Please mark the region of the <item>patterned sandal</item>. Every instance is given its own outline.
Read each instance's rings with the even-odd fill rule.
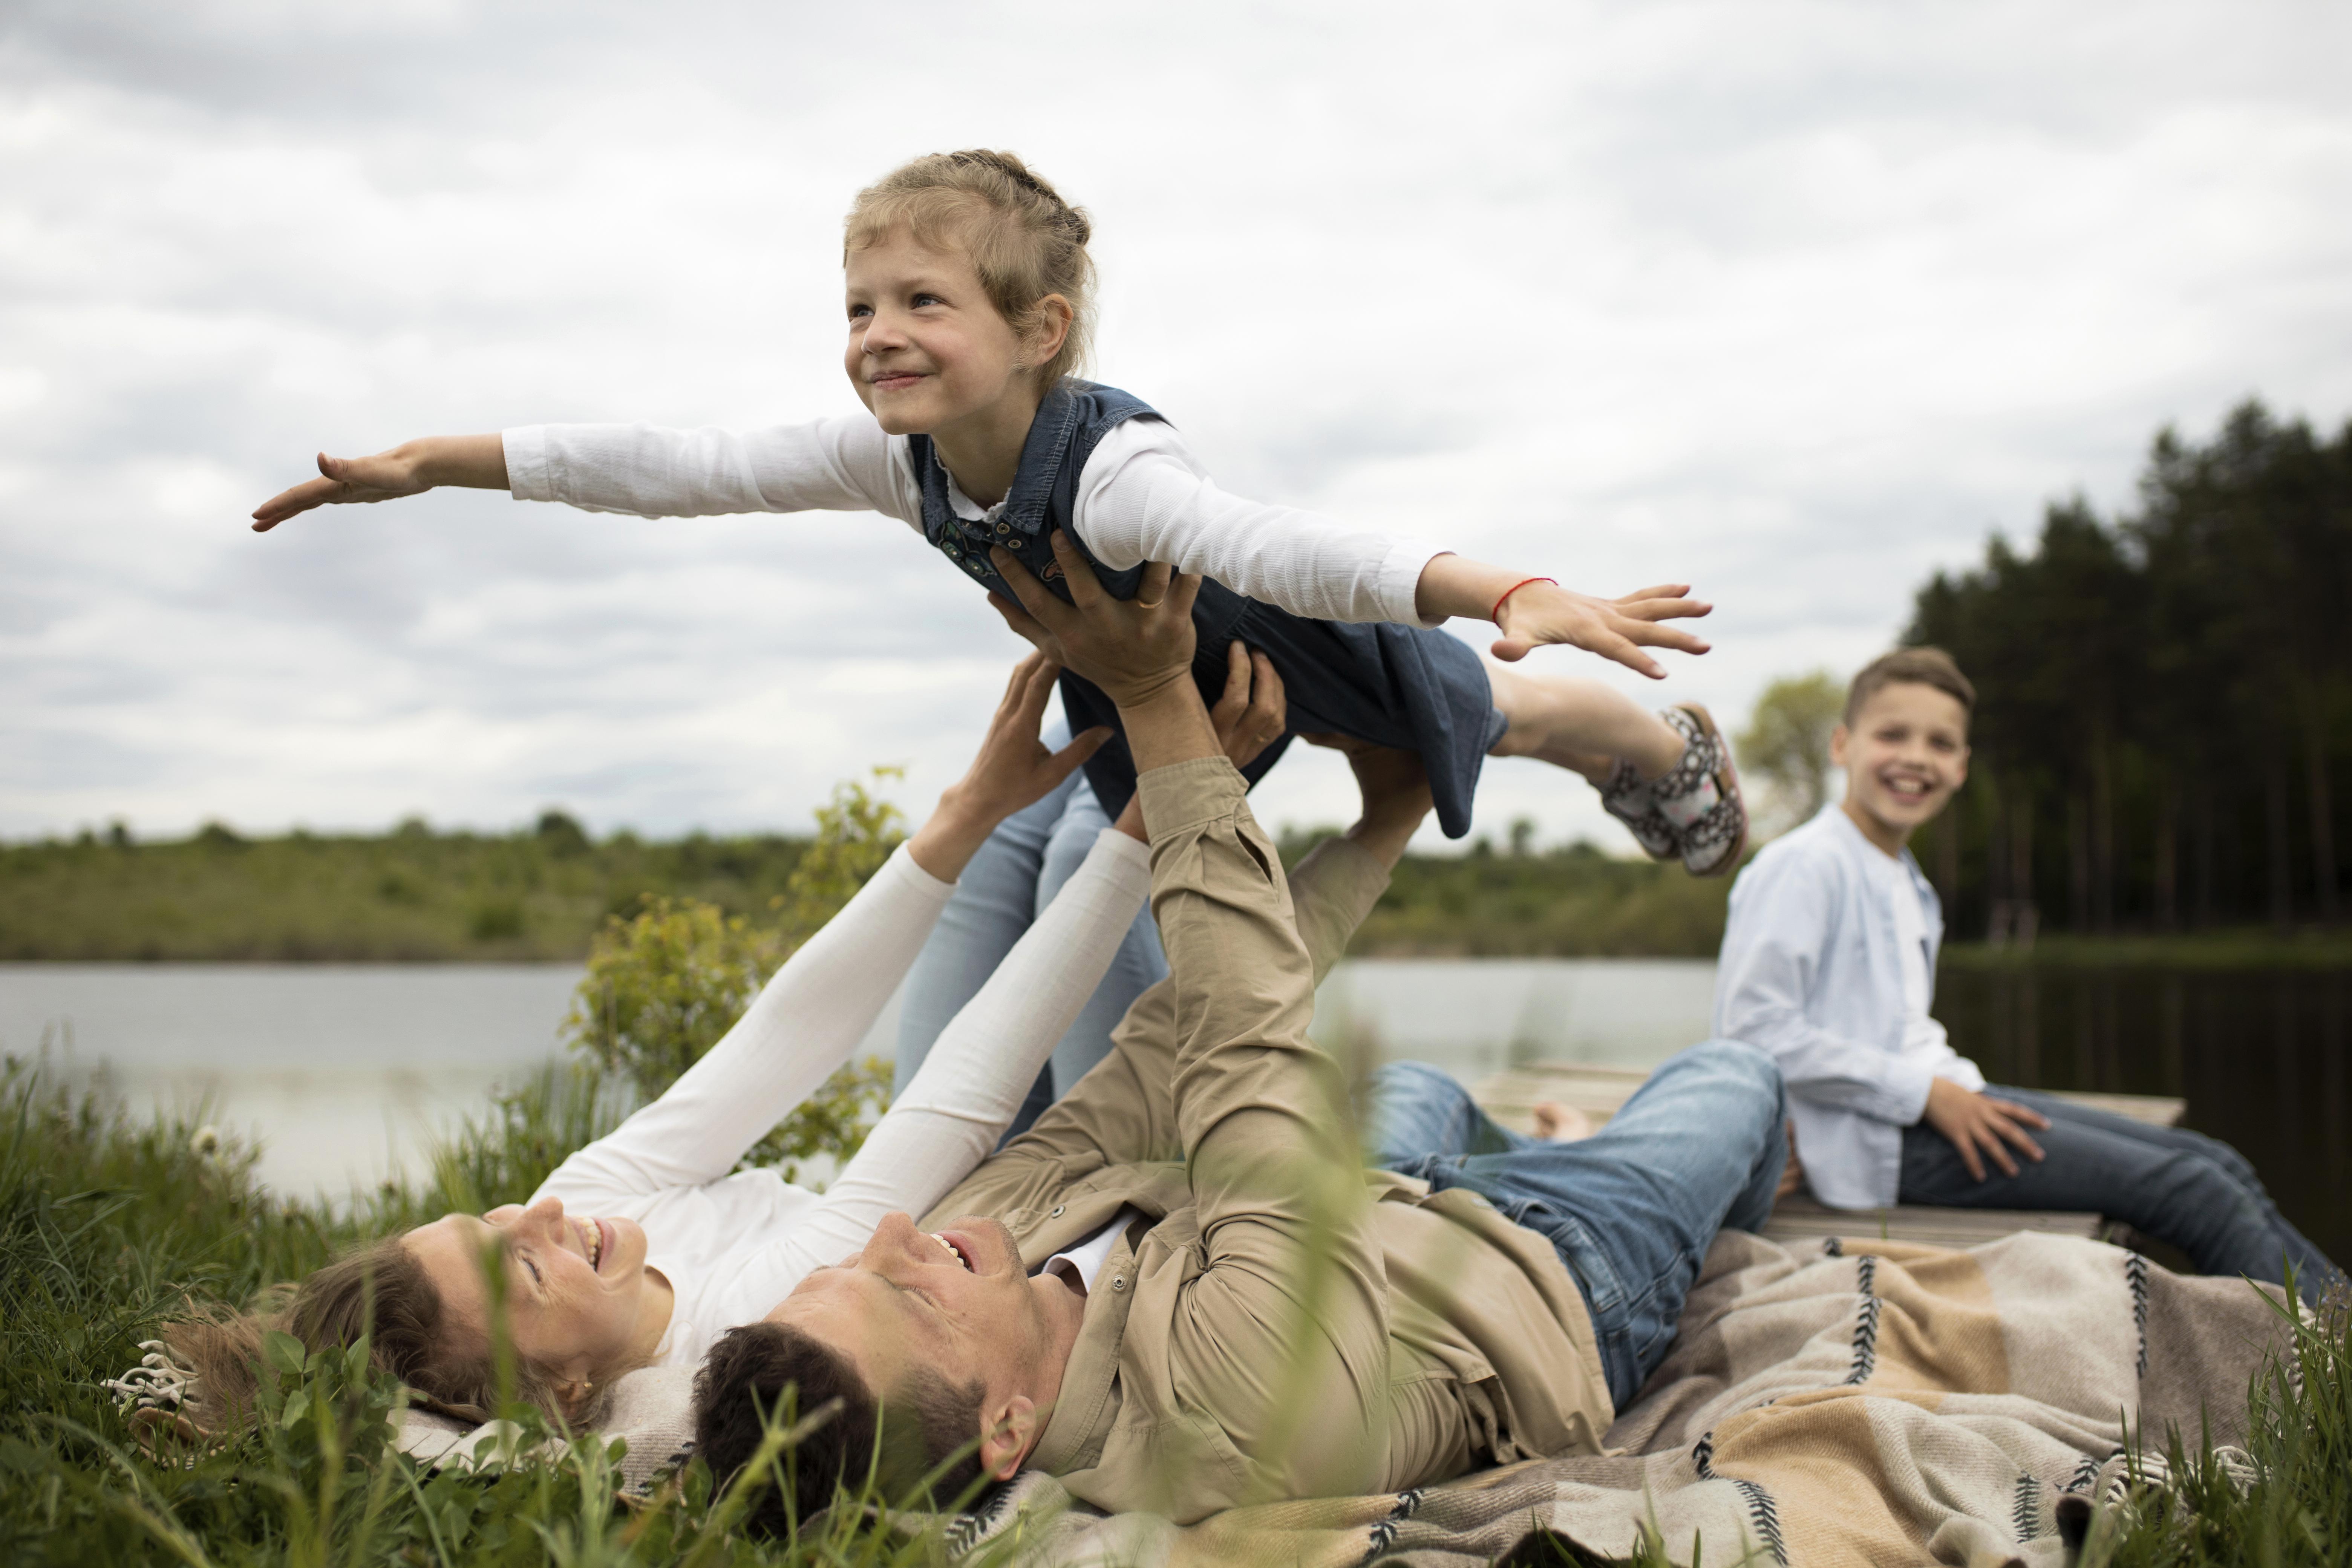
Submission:
[[[1737,868],[1748,837],[1748,818],[1729,748],[1705,707],[1690,702],[1661,711],[1660,718],[1685,739],[1685,748],[1676,765],[1649,785],[1659,814],[1678,831],[1685,867],[1695,877],[1724,876]]]

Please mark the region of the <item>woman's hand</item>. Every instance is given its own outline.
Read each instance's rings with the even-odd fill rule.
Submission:
[[[1040,654],[1031,654],[1018,664],[966,776],[942,794],[938,808],[909,842],[909,852],[922,869],[941,881],[953,881],[983,841],[1006,816],[1036,802],[1059,785],[1113,734],[1108,727],[1090,728],[1058,752],[1049,751],[1038,738],[1043,711],[1060,668]]]
[[[375,502],[418,494],[441,485],[506,489],[509,485],[501,434],[422,438],[370,457],[344,459],[320,453],[317,461],[321,478],[291,487],[252,512],[254,531],[267,531],[287,519],[321,505]]]
[[[1228,670],[1224,692],[1210,711],[1211,721],[1229,760],[1239,769],[1244,769],[1285,733],[1286,727],[1286,697],[1281,679],[1266,657],[1234,639],[1228,647]]]

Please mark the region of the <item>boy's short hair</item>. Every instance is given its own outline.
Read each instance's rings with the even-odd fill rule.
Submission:
[[[1927,685],[1953,697],[1971,717],[1977,691],[1949,654],[1931,645],[1896,648],[1871,661],[1853,678],[1847,695],[1842,721],[1850,728],[1869,699],[1886,687],[1907,682]]]

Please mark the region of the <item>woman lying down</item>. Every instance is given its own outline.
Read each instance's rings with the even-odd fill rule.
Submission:
[[[355,1342],[373,1315],[372,1361],[446,1413],[482,1421],[496,1405],[486,1258],[503,1269],[520,1394],[569,1423],[592,1425],[614,1380],[639,1367],[694,1365],[725,1330],[758,1320],[812,1268],[861,1250],[882,1215],[928,1210],[993,1148],[1050,1052],[1098,983],[1150,887],[1149,855],[1136,806],[1101,834],[1084,867],[952,1023],[915,1078],[824,1194],[790,1184],[771,1168],[730,1173],[748,1148],[845,1062],[916,959],[962,868],[999,822],[1056,787],[1109,733],[1092,730],[1056,753],[1039,743],[1040,716],[1059,669],[1034,655],[1018,667],[969,773],[858,894],[770,980],[740,1021],[659,1099],[565,1161],[528,1204],[442,1219],[355,1248],[250,1313],[196,1315],[165,1330],[173,1358],[196,1373],[196,1396],[180,1414],[209,1432],[228,1429],[250,1402],[263,1333],[282,1328],[314,1350]],[[1282,732],[1280,689],[1261,659],[1256,697],[1239,647],[1218,727],[1238,765]]]

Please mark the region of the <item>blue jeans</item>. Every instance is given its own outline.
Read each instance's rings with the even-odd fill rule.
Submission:
[[[1612,1402],[1622,1411],[1667,1353],[1686,1296],[1719,1229],[1757,1229],[1768,1219],[1786,1156],[1784,1090],[1777,1066],[1764,1053],[1733,1040],[1713,1040],[1689,1048],[1663,1064],[1599,1132],[1577,1142],[1553,1143],[1508,1131],[1489,1120],[1452,1077],[1423,1063],[1390,1063],[1372,1075],[1368,1104],[1369,1163],[1428,1181],[1433,1189],[1467,1186],[1509,1218],[1549,1238],[1585,1297]]]
[[[1083,863],[1102,829],[1111,825],[1081,771],[1044,798],[1002,823],[968,865],[908,976],[902,1006],[896,1060],[895,1089],[904,1089],[949,1022],[978,992],[1031,925]],[[1135,998],[1169,972],[1149,905],[1139,912],[1101,983],[1052,1054],[1005,1136],[1018,1134],[1110,1051],[1110,1034]],[[1046,728],[1045,743],[1057,748],[1068,742],[1067,727],[1058,719]]]
[[[2200,1272],[2283,1283],[2283,1262],[2293,1262],[2300,1293],[2315,1303],[2327,1284],[2344,1273],[2281,1215],[2249,1162],[2228,1143],[2183,1129],[2152,1126],[2032,1090],[1992,1087],[1985,1092],[2040,1111],[2053,1125],[2032,1134],[2046,1153],[2040,1163],[2012,1152],[2020,1171],[2011,1177],[1988,1163],[1983,1182],[1969,1176],[1953,1143],[1924,1121],[1904,1129],[1899,1199],[1903,1204],[2095,1212],[2125,1222],[2148,1237],[2180,1248]]]

